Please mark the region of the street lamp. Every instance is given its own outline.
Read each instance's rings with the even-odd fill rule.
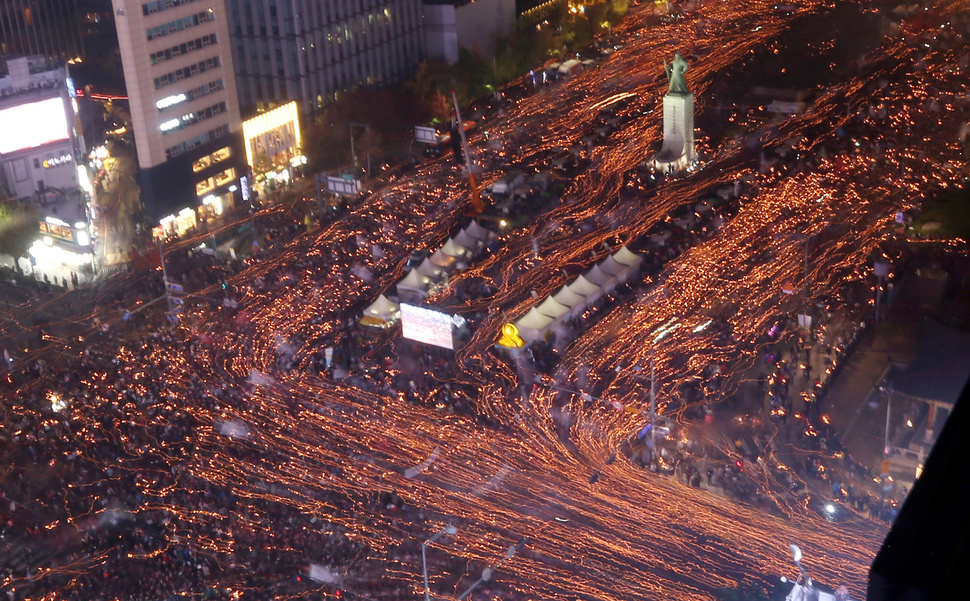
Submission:
[[[357,157],[355,151],[353,129],[355,126],[360,127],[367,131],[369,130],[369,124],[357,122],[349,121],[348,125],[350,136],[350,142],[353,166],[353,176],[357,178]],[[368,166],[368,175],[369,173],[369,164]],[[369,160],[369,153],[368,158]]]
[[[881,303],[883,292],[883,282],[889,276],[890,265],[889,261],[884,256],[874,260],[874,272],[877,277],[877,287],[875,301],[875,310],[876,320],[879,321]]]
[[[480,578],[458,597],[456,601],[462,601],[478,586],[483,582],[490,580],[495,570],[499,568],[504,563],[514,557],[516,553],[522,549],[528,542],[528,538],[523,538],[514,545],[508,547],[505,557],[493,565],[484,569]]]
[[[451,88],[451,94],[454,104],[458,132],[460,137],[461,145],[468,173],[471,192],[472,206],[474,214],[480,214],[483,209],[472,167],[471,159],[468,150],[467,139],[465,133],[464,124],[462,119],[455,89]]]
[[[425,601],[430,601],[431,597],[430,596],[428,575],[426,557],[426,550],[429,545],[432,544],[445,535],[453,535],[457,533],[457,528],[452,525],[447,525],[429,539],[422,543],[421,549],[425,596]]]
[[[889,476],[890,446],[889,438],[890,434],[890,429],[891,407],[893,392],[893,386],[891,382],[886,385],[880,387],[880,390],[886,393],[887,399],[887,404],[883,455],[883,459],[880,471],[881,478],[880,493],[881,502],[885,500],[885,496],[887,480]]]
[[[168,310],[167,315],[174,329],[176,317],[174,310],[174,303],[172,295],[172,285],[170,282],[168,277],[163,246],[163,241],[160,236],[157,240],[158,251],[163,274],[163,284],[164,284]]]

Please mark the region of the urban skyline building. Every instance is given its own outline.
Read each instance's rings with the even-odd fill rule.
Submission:
[[[80,158],[84,142],[78,127],[78,107],[66,66],[49,61],[43,54],[24,57],[6,57],[0,64],[0,129],[4,134],[0,139],[0,183],[9,197],[32,204],[41,218],[34,231],[36,238],[29,250],[30,260],[18,258],[22,269],[28,272],[35,266],[45,268],[58,264],[67,264],[76,269],[93,267],[93,232],[89,202],[92,191],[88,170]]]
[[[0,142],[0,183],[11,198],[31,198],[49,188],[55,188],[71,194],[87,183],[87,177],[78,175],[78,158],[83,147],[83,140],[76,126],[76,103],[67,70],[64,66],[48,61],[43,55],[9,58],[0,62],[0,127],[4,133]]]
[[[80,18],[78,12],[78,2],[74,0],[4,0],[0,5],[0,55],[41,55],[48,59],[68,60],[83,56],[83,47]]]
[[[284,2],[276,0],[238,0],[230,5],[230,33],[240,104],[245,115],[251,115],[297,99],[304,115],[312,115],[337,98],[341,92],[363,86],[385,86],[405,80],[413,74],[425,52],[422,0],[293,0]]]
[[[112,0],[137,155],[143,203],[151,219],[161,220],[166,233],[180,233],[195,226],[197,221],[222,213],[240,197],[239,182],[248,172],[242,143],[240,110],[237,99],[226,7],[223,0]]]
[[[460,47],[484,57],[490,57],[494,55],[497,38],[507,36],[515,29],[517,19],[514,0],[423,0],[425,38],[428,59],[442,60],[452,65],[458,62]]]
[[[458,46],[491,52],[495,37],[515,24],[513,0],[483,0],[475,4],[464,0],[306,0],[111,0],[129,103],[133,136],[138,157],[142,199],[150,219],[165,220],[164,229],[178,234],[233,205],[243,194],[240,178],[250,175],[243,137],[243,118],[258,115],[296,101],[302,115],[312,118],[345,91],[368,86],[383,87],[408,79],[427,56],[456,62]],[[426,25],[431,21],[440,22],[437,28]]]

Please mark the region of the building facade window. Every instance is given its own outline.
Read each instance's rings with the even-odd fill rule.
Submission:
[[[202,196],[211,191],[215,188],[215,177],[209,177],[205,179],[196,183],[196,192],[197,196]]]
[[[214,140],[221,138],[229,134],[229,125],[223,125],[186,141],[166,149],[166,158],[174,158]]]
[[[220,149],[195,161],[192,166],[193,172],[198,172],[220,162],[224,161],[232,156],[231,152],[231,148],[227,146]]]
[[[145,16],[163,11],[175,7],[192,3],[197,0],[156,0],[142,4],[143,14]]]
[[[235,178],[235,168],[229,168],[219,173],[214,176],[216,185],[219,186],[225,185],[231,183]]]
[[[157,64],[164,61],[208,47],[217,43],[216,33],[208,35],[152,53],[149,57],[152,65]]]
[[[226,101],[207,107],[204,109],[185,114],[180,117],[171,119],[164,122],[159,126],[164,136],[206,120],[223,113],[225,113],[228,109]]]
[[[215,20],[214,11],[211,9],[206,10],[183,18],[174,20],[164,24],[146,30],[146,36],[149,41],[163,37],[176,32]]]
[[[156,108],[161,112],[167,109],[185,102],[204,97],[224,89],[224,84],[223,79],[218,79],[186,91],[164,97],[156,102]]]
[[[171,84],[221,66],[221,61],[219,55],[163,75],[158,77],[154,78],[154,88],[158,89]]]

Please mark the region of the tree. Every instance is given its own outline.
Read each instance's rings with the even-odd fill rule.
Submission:
[[[109,155],[105,160],[105,168],[112,173],[110,179],[104,182],[98,195],[98,214],[99,226],[106,254],[120,253],[129,248],[135,236],[136,225],[144,218],[144,208],[141,201],[141,191],[136,181],[137,161],[133,147],[117,140],[112,140],[106,145]]]
[[[254,158],[253,170],[255,175],[259,176],[265,174],[274,169],[274,165],[273,162],[265,151],[260,151]]]
[[[347,100],[352,94],[341,94],[335,102],[328,104],[308,129],[305,141],[307,157],[312,169],[316,171],[330,169],[349,162],[350,156],[348,122],[358,120],[352,112]]]
[[[493,67],[480,56],[464,48],[460,48],[455,89],[460,104],[464,105],[471,99],[486,93],[489,87],[494,85]]]
[[[20,272],[16,259],[27,256],[29,247],[39,238],[39,215],[32,205],[21,205],[17,202],[6,199],[6,194],[2,194],[4,198],[0,199],[0,252],[13,256],[16,270]]]
[[[317,171],[349,165],[352,161],[350,136],[352,130],[354,150],[358,158],[358,165],[364,164],[360,159],[368,153],[376,154],[385,146],[402,142],[408,134],[416,112],[413,96],[403,85],[388,89],[360,89],[342,93],[336,101],[326,106],[324,110],[307,129],[304,141],[305,152],[311,169]],[[363,131],[350,123],[362,123],[367,125],[367,129]]]
[[[624,16],[629,12],[629,0],[610,0],[611,22],[615,24]]]
[[[440,89],[441,79],[447,80],[451,78],[448,67],[442,64],[425,60],[419,66],[414,76],[402,85],[403,89],[410,97],[414,104],[416,124],[442,122],[447,120],[450,114],[450,101]]]
[[[522,55],[516,52],[511,43],[512,37],[501,39],[496,42],[495,57],[493,61],[494,73],[493,75],[496,85],[500,86],[517,78],[527,71],[529,66],[534,63],[524,61]]]
[[[606,29],[610,25],[607,21],[611,6],[604,2],[590,5],[586,8],[585,19],[591,29],[593,34],[598,33]]]
[[[129,175],[118,195],[118,202],[113,222],[119,234],[126,241],[130,241],[134,235],[135,226],[144,210],[141,200],[141,190],[133,176]]]

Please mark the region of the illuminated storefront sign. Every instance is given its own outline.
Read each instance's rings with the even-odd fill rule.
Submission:
[[[49,240],[48,247],[52,244],[54,239],[60,240],[81,246],[89,246],[91,242],[90,236],[87,230],[87,224],[82,221],[75,222],[73,226],[69,223],[62,220],[56,217],[46,217],[45,221],[39,222],[39,231],[45,241]]]
[[[70,242],[74,242],[74,232],[70,227],[44,222],[40,222],[39,226],[39,230],[42,234]]]
[[[247,161],[250,166],[254,166],[257,156],[264,154],[271,159],[281,154],[290,159],[301,149],[301,136],[297,103],[293,101],[270,111],[262,113],[243,122],[243,135],[245,142]]]
[[[74,161],[72,155],[66,153],[58,157],[53,157],[46,159],[42,162],[42,167],[45,169],[56,167],[67,164]]]

